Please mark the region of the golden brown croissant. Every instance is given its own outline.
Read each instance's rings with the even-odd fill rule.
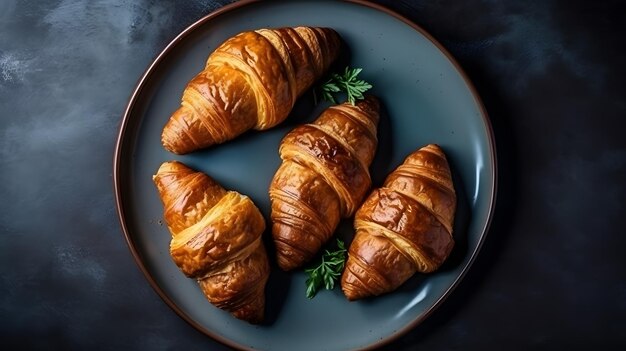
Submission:
[[[379,295],[396,289],[416,272],[431,272],[437,269],[448,256],[454,244],[452,235],[454,215],[456,208],[456,197],[449,166],[444,153],[439,146],[431,144],[418,150],[407,157],[403,164],[390,174],[382,187],[373,191],[356,213],[354,226],[356,231],[355,237],[350,246],[346,266],[342,276],[341,284],[345,295],[350,300]]]
[[[370,188],[371,181],[368,169],[373,159],[377,145],[377,128],[379,116],[379,104],[376,98],[370,96],[354,105],[347,103],[333,106],[324,111],[314,123],[299,126],[286,135],[280,145],[280,156],[283,162],[277,171],[270,186],[272,233],[276,247],[278,264],[284,270],[290,270],[300,266],[312,258],[326,241],[331,237],[341,217],[352,216]]]
[[[271,128],[286,119],[298,97],[306,91],[315,81],[321,77],[338,55],[340,44],[340,37],[332,28],[296,27],[295,28],[261,29],[241,33],[225,41],[209,56],[205,68],[190,81],[183,93],[181,107],[173,114],[162,131],[162,144],[168,150],[177,154],[183,154],[229,140],[252,128],[259,130]]]
[[[204,173],[194,171],[180,162],[173,161],[163,163],[153,178],[164,206],[164,217],[172,236],[170,253],[175,263],[186,276],[196,279],[208,300],[217,307],[231,312],[235,317],[254,323],[262,321],[264,315],[265,297],[265,287],[269,274],[269,264],[261,236],[265,228],[265,221],[258,209],[249,198],[233,191],[227,191]]]

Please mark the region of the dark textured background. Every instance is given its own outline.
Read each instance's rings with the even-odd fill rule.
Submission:
[[[626,84],[626,11],[623,1],[498,1],[494,0],[404,1],[378,1],[420,24],[451,51],[474,82],[491,117],[497,141],[499,169],[499,191],[494,220],[485,245],[476,262],[457,290],[427,321],[388,346],[387,350],[512,349],[626,349],[626,206]],[[192,22],[230,1],[80,0],[30,1],[0,0],[0,268],[0,345],[18,345],[30,349],[227,349],[191,328],[161,301],[137,268],[125,243],[115,211],[112,187],[112,153],[123,109],[136,82],[149,63],[171,39]]]

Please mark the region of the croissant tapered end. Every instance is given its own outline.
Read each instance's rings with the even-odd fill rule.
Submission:
[[[191,110],[185,107],[181,107],[173,113],[171,117],[168,121],[162,132],[161,141],[165,149],[175,154],[185,154],[200,148],[208,147],[217,143],[212,134],[207,132],[204,128],[200,119],[195,118]]]
[[[233,316],[239,319],[244,320],[252,324],[259,324],[263,322],[265,317],[265,293],[262,291],[254,291],[252,297],[248,303],[241,307],[231,312]]]
[[[368,297],[372,295],[372,294],[369,290],[368,286],[362,283],[359,278],[359,274],[354,272],[353,270],[358,270],[363,276],[363,270],[357,263],[352,262],[355,258],[349,257],[346,263],[346,268],[343,273],[341,279],[341,288],[344,294],[348,300],[352,301]]]
[[[302,264],[310,259],[310,255],[304,255],[300,252],[294,249],[294,247],[288,244],[282,243],[284,242],[275,241],[275,243],[277,254],[276,256],[278,267],[284,271],[290,271],[295,269],[301,266]],[[275,229],[272,231],[281,232],[281,229]],[[288,230],[290,228],[283,228]]]
[[[165,175],[170,174],[182,175],[187,174],[195,173],[196,171],[188,167],[182,163],[178,161],[167,161],[162,163],[153,178],[155,180]]]
[[[311,260],[321,245],[320,241],[316,236],[311,234],[312,230],[310,231],[302,230],[283,223],[274,223],[272,230],[276,251],[276,257],[278,265],[283,271],[290,271],[300,267]]]
[[[412,179],[396,174],[390,175],[386,181],[386,185],[392,187],[403,187],[408,186],[407,192],[412,192],[422,205],[428,208],[438,219],[443,226],[452,234],[453,228],[454,216],[456,208],[456,198],[449,163],[443,150],[438,144],[429,144],[410,154],[405,160],[403,166],[399,167],[405,172],[410,172],[414,174]]]
[[[349,300],[354,300],[372,296],[377,296],[394,290],[414,273],[414,262],[399,251],[400,242],[389,246],[389,239],[383,235],[375,228],[364,226],[360,226],[350,246],[346,267],[342,276],[341,283],[342,289]]]
[[[209,301],[217,307],[227,311],[237,318],[256,324],[260,323],[264,320],[265,302],[265,288],[269,275],[270,269],[265,249],[261,242],[256,249],[245,259],[230,264],[223,272],[198,280],[200,287]]]
[[[205,213],[212,207],[226,194],[226,190],[224,189],[210,177],[200,172],[198,172],[177,161],[169,161],[163,163],[153,177],[153,181],[159,193],[159,195],[164,206],[164,218],[172,235],[175,236],[186,228],[191,226],[200,220]]]
[[[170,201],[169,197],[166,193],[170,190],[167,189],[174,183],[178,181],[178,179],[186,173],[192,173],[193,171],[185,166],[179,162],[175,161],[168,161],[163,163],[162,163],[155,175],[154,174],[152,178],[161,198],[164,203]]]
[[[325,27],[320,29],[324,32],[326,39],[326,48],[325,46],[327,61],[324,65],[330,66],[335,60],[339,54],[342,46],[342,41],[340,36],[337,31],[331,28]]]
[[[153,181],[157,187],[160,193],[162,193],[164,187],[163,180],[164,177],[177,173],[178,173],[178,170],[182,169],[181,164],[177,161],[166,161],[161,164],[155,175],[152,176]]]
[[[251,287],[246,297],[235,306],[230,306],[227,304],[220,305],[219,301],[210,297],[215,294],[215,293],[208,289],[209,284],[204,280],[199,280],[198,282],[208,300],[218,307],[227,311],[237,318],[253,324],[259,324],[264,321],[265,309],[265,292],[264,290],[265,282],[258,284],[258,288]]]
[[[380,100],[376,97],[372,95],[366,95],[364,99],[357,101],[355,105],[365,114],[372,119],[372,121],[377,125],[379,121],[380,111]]]
[[[369,292],[367,286],[359,281],[357,276],[351,272],[347,272],[342,275],[341,282],[341,287],[344,294],[349,301],[354,301],[365,298],[370,297],[375,295]]]

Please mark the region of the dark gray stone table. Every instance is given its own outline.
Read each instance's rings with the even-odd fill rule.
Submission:
[[[385,1],[378,1],[422,25],[451,51],[476,85],[490,115],[497,139],[500,185],[494,221],[485,246],[465,280],[440,309],[409,334],[387,346],[387,350],[580,349],[626,349],[626,83],[625,9],[620,1],[508,1],[486,0],[448,1]],[[32,1],[1,0],[0,9],[0,345],[19,345],[25,349],[219,350],[226,349],[186,324],[156,295],[133,261],[116,216],[112,187],[112,152],[121,115],[135,83],[155,55],[183,28],[229,1],[77,0]]]

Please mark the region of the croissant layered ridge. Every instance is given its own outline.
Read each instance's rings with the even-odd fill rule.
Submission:
[[[269,276],[269,263],[261,237],[265,227],[265,219],[250,198],[233,191],[227,191],[206,174],[195,171],[177,161],[163,163],[153,178],[164,206],[164,218],[172,236],[170,247],[170,253],[174,262],[187,277],[197,280],[208,301],[217,307],[228,311],[238,318],[254,323],[263,321],[265,305],[265,286]]]
[[[417,272],[428,273],[438,269],[449,255],[454,245],[453,232],[453,225],[456,206],[456,196],[447,159],[443,151],[438,145],[430,144],[409,155],[402,164],[389,175],[381,188],[374,189],[357,212],[354,223],[356,234],[349,248],[346,266],[341,279],[342,290],[350,301],[371,296],[377,296],[395,290]]]
[[[369,96],[355,105],[346,103],[328,108],[312,123],[297,127],[287,134],[281,142],[279,151],[282,162],[271,183],[269,191],[271,206],[272,234],[276,248],[278,265],[284,270],[292,270],[309,261],[330,238],[335,230],[340,219],[352,216],[364,198],[371,185],[369,167],[374,157],[377,145],[377,129],[379,117],[379,102],[375,97]]]
[[[163,130],[161,139],[164,147],[172,153],[184,154],[232,139],[250,129],[265,130],[284,121],[292,109],[296,100],[318,79],[322,76],[337,57],[341,43],[339,35],[333,29],[314,27],[286,27],[242,32],[226,40],[209,56],[204,69],[189,82],[183,93],[181,105],[172,115]]]

